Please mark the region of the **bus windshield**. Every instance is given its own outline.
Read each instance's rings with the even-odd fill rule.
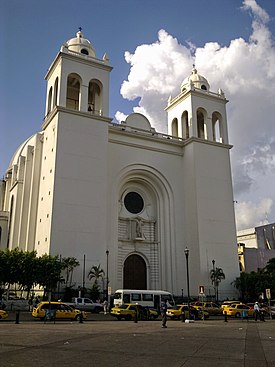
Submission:
[[[114,295],[114,299],[121,299],[122,295],[122,293],[120,292],[116,292]]]

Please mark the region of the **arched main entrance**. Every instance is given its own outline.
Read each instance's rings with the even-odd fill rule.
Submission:
[[[125,260],[123,274],[123,288],[126,289],[147,289],[147,281],[146,264],[144,260],[141,256],[134,254],[135,255],[131,255]]]

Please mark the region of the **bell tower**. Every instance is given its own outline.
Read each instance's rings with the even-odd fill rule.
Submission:
[[[175,98],[169,98],[166,110],[168,113],[168,134],[181,138],[186,139],[193,137],[206,140],[228,144],[227,120],[226,115],[226,105],[227,101],[221,88],[217,93],[210,92],[210,86],[207,80],[201,75],[197,73],[197,69],[193,66],[191,75],[184,80],[181,85],[181,93]]]
[[[59,53],[50,67],[46,75],[47,85],[46,118],[56,106],[60,106],[69,109],[107,117],[109,113],[109,74],[112,69],[109,65],[109,60],[106,54],[102,58],[97,60],[95,50],[90,41],[85,38],[80,27],[75,37],[69,40],[63,44]]]
[[[200,270],[193,275],[193,284],[200,285],[205,285],[205,279],[209,278],[211,267],[211,262],[214,258],[217,265],[223,269],[227,279],[233,279],[238,273],[238,263],[236,247],[236,235],[230,156],[229,152],[232,147],[228,142],[228,135],[226,111],[226,105],[227,101],[221,89],[216,93],[210,91],[210,86],[206,78],[199,74],[194,66],[191,75],[185,79],[181,85],[180,94],[173,98],[169,98],[166,110],[168,114],[168,133],[183,143],[183,163],[182,167],[184,178],[182,187],[184,214],[183,227],[186,234],[182,240],[192,253],[191,267],[196,268],[196,260],[200,263]],[[230,288],[230,284],[224,286]]]
[[[96,52],[90,41],[84,37],[83,33],[80,28],[75,38],[70,39],[62,45],[60,51],[49,68],[45,78],[47,82],[47,92],[45,117],[42,125],[43,135],[43,148],[41,168],[41,181],[39,194],[38,217],[36,236],[36,247],[38,255],[46,253],[57,255],[60,248],[64,249],[62,256],[72,256],[80,259],[89,252],[91,244],[97,241],[99,245],[98,252],[93,255],[97,258],[104,258],[106,241],[107,203],[107,197],[108,131],[109,124],[112,120],[109,116],[109,78],[112,68],[109,64],[109,60],[106,53],[101,60],[96,57]]]

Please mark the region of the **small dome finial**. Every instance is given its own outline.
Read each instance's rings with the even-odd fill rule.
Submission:
[[[80,27],[78,28],[80,32],[82,31],[82,27]]]
[[[192,73],[193,74],[197,74],[197,69],[195,68],[195,64],[193,64]]]

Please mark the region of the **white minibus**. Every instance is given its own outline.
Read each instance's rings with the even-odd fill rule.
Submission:
[[[170,292],[159,290],[140,290],[124,289],[120,289],[115,292],[114,297],[114,307],[117,307],[123,304],[128,303],[133,303],[152,308],[159,309],[161,301],[167,300],[167,306],[170,307],[174,306],[175,304],[172,294]]]

